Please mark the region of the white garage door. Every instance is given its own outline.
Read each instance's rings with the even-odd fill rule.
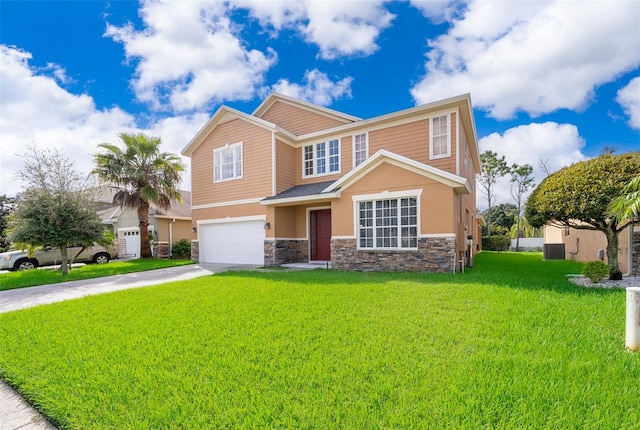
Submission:
[[[223,263],[264,265],[264,221],[243,221],[200,225],[199,231],[200,262],[211,263]]]

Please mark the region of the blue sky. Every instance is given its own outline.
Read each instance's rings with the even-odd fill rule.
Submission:
[[[533,164],[538,182],[543,176],[539,160],[551,170],[600,154],[606,146],[620,153],[640,149],[640,1],[465,1],[378,1],[258,0],[158,2],[100,1],[0,1],[0,194],[15,195],[22,187],[15,177],[27,145],[55,148],[74,161],[77,170],[88,173],[97,144],[104,142],[118,143],[117,132],[143,131],[163,139],[165,151],[178,153],[222,103],[249,113],[273,90],[354,115],[366,118],[465,93],[471,93],[481,151],[492,150],[506,156],[508,163]],[[507,180],[499,186],[498,202],[511,201]],[[185,175],[183,188],[190,189],[190,176]],[[484,199],[479,195],[478,206],[484,207]]]

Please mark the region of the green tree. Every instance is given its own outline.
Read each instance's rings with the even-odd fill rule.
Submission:
[[[8,219],[15,207],[15,198],[2,195],[0,198],[0,252],[7,251],[10,247],[11,244],[7,236],[6,230],[8,226]]]
[[[605,155],[564,168],[547,177],[532,193],[527,202],[525,213],[530,224],[536,227],[542,226],[547,222],[557,226],[599,231],[605,234],[607,241],[607,260],[612,272],[619,272],[618,259],[618,233],[629,224],[630,220],[620,222],[610,214],[609,207],[614,198],[621,195],[626,185],[640,173],[640,152],[631,152],[621,155]]]
[[[516,203],[517,210],[516,215],[516,245],[515,250],[519,252],[519,242],[521,230],[520,229],[520,224],[522,209],[522,198],[525,193],[534,186],[534,178],[532,177],[533,167],[528,164],[521,165],[513,164],[511,168],[511,193]]]
[[[149,213],[150,203],[154,203],[158,207],[166,210],[171,207],[170,200],[175,199],[182,202],[182,196],[178,189],[184,167],[177,155],[164,152],[160,152],[161,139],[156,137],[149,137],[143,134],[130,134],[122,133],[118,135],[124,144],[124,149],[112,144],[104,143],[98,146],[106,151],[94,155],[94,162],[95,166],[91,173],[96,176],[101,184],[113,187],[117,190],[112,201],[124,208],[129,208],[137,211],[141,241],[140,258],[153,258],[149,238],[147,234],[149,223]]]
[[[54,150],[41,151],[31,147],[31,154],[25,156],[25,165],[19,175],[28,185],[25,191],[17,197],[17,206],[9,220],[9,239],[15,243],[21,243],[30,250],[47,245],[60,248],[62,261],[61,270],[63,275],[67,275],[69,263],[67,247],[79,243],[87,244],[100,240],[102,233],[101,223],[93,207],[88,188],[81,175],[73,169],[73,163]]]
[[[497,153],[490,151],[486,151],[479,155],[482,166],[482,172],[477,175],[477,183],[484,192],[486,196],[488,205],[487,216],[487,226],[490,232],[491,231],[492,223],[493,190],[496,183],[510,171],[504,156],[498,157]]]
[[[501,227],[509,231],[515,223],[517,208],[513,203],[502,203],[494,206],[492,209],[492,218],[493,230],[489,232],[488,226],[483,226],[483,231],[486,230],[482,235],[488,235],[492,234],[496,227]],[[482,215],[486,219],[488,216],[488,210],[485,210]]]
[[[610,205],[610,213],[620,222],[627,220],[637,220],[640,216],[640,175],[638,175],[629,182],[623,189],[623,194],[615,198]]]

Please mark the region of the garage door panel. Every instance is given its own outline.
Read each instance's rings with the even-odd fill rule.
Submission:
[[[253,264],[264,265],[264,221],[245,221],[243,222],[236,222],[209,224],[200,225],[200,245],[201,261],[207,263]]]

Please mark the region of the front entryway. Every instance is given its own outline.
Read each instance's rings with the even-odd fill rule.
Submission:
[[[309,228],[310,236],[310,260],[315,261],[319,260],[324,261],[329,261],[331,258],[330,244],[331,238],[331,210],[328,209],[310,211],[310,224]]]

